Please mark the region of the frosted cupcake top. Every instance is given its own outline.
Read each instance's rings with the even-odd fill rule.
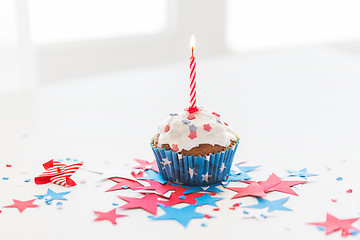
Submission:
[[[202,144],[218,145],[226,147],[230,145],[232,140],[233,141],[237,140],[237,137],[233,130],[230,128],[226,122],[222,121],[219,114],[210,111],[206,109],[202,109],[199,111],[191,114],[186,111],[176,114],[170,114],[170,117],[163,122],[159,127],[159,134],[158,143],[161,147],[162,144],[169,144],[172,150],[176,152],[184,150],[189,150]]]

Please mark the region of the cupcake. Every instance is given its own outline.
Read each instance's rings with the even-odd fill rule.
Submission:
[[[239,139],[232,129],[221,119],[219,114],[210,111],[206,109],[200,109],[196,112],[186,111],[176,114],[170,114],[170,117],[163,122],[159,127],[158,133],[153,138],[151,144],[159,169],[160,173],[164,179],[177,183],[188,185],[208,185],[220,182],[227,177],[230,170]]]

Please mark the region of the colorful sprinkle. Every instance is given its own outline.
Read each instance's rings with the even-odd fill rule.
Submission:
[[[180,199],[185,199],[187,198],[183,195],[178,197]]]
[[[195,139],[197,137],[197,133],[196,132],[192,132],[192,130],[188,136],[190,139]]]
[[[64,204],[61,202],[57,202],[56,205],[58,206],[62,206]]]
[[[212,114],[218,117],[219,117],[221,116],[217,113],[216,112],[212,112]]]
[[[170,130],[170,127],[168,123],[164,128],[164,131],[167,132]]]
[[[193,124],[189,126],[190,131],[192,132],[196,132],[197,128],[194,124]]]
[[[24,180],[24,182],[30,182],[31,180],[32,179],[28,179]]]
[[[219,124],[223,124],[222,123],[218,118],[217,121]]]
[[[189,114],[187,117],[188,120],[192,120],[196,118],[197,117],[193,114]]]
[[[352,189],[349,189],[345,192],[350,193],[354,192],[353,191]]]
[[[113,206],[118,206],[118,204],[116,203],[112,203]]]
[[[249,214],[249,212],[247,211],[243,211],[244,214]]]
[[[217,208],[214,208],[213,211],[219,211],[221,209]]]
[[[208,219],[212,218],[213,217],[207,214],[205,214],[204,217]]]
[[[208,226],[204,223],[202,223],[201,225],[202,227],[206,227]]]
[[[6,167],[12,167],[12,165],[8,164],[6,164]]]
[[[209,123],[208,124],[204,124],[203,126],[204,130],[209,132],[212,128]]]
[[[191,122],[187,119],[183,119],[182,122],[184,124],[189,124]]]
[[[172,151],[177,152],[179,151],[178,145],[176,144],[172,144],[171,147]]]
[[[172,113],[168,115],[172,116],[177,116],[179,114],[174,113]]]
[[[225,122],[223,123],[227,126],[229,125]]]
[[[233,203],[233,207],[239,207],[241,205],[239,203],[235,203],[234,205]]]
[[[1,178],[4,180],[8,180],[10,178],[6,177]]]
[[[235,210],[235,207],[231,207],[228,209],[232,210]]]
[[[337,177],[336,180],[338,181],[342,181],[344,179],[341,177]]]
[[[337,199],[331,199],[332,202],[337,202]]]

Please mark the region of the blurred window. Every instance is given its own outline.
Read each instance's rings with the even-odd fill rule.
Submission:
[[[360,0],[303,0],[299,1],[279,0],[256,0],[252,1],[244,0],[228,0],[227,9],[227,42],[231,49],[235,50],[244,51],[260,50],[264,49],[305,45],[320,43],[329,43],[337,41],[352,41],[360,38],[360,30],[359,26],[360,20]]]
[[[30,21],[30,25],[32,41],[36,44],[100,39],[149,34],[153,34],[161,31],[166,27],[167,13],[167,5],[166,0],[75,0],[29,0]]]

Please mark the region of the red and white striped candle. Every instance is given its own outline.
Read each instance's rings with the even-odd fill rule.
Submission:
[[[195,81],[196,75],[196,63],[195,58],[193,54],[195,46],[195,40],[193,35],[192,35],[190,43],[190,47],[192,52],[192,56],[190,58],[190,105],[189,110],[197,111],[198,109],[196,106],[196,79]]]

